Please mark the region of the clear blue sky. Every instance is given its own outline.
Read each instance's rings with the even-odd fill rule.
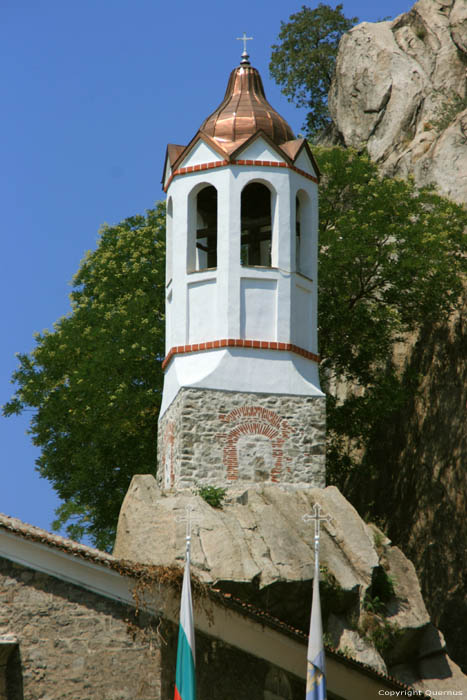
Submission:
[[[249,45],[252,63],[261,71],[268,99],[298,133],[305,114],[292,106],[269,78],[270,45],[275,43],[282,21],[301,9],[302,0],[250,0],[244,4],[217,0],[171,0],[0,0],[0,63],[2,67],[0,164],[2,213],[1,295],[3,316],[0,350],[0,404],[9,399],[14,387],[8,382],[17,364],[15,352],[29,352],[34,346],[33,333],[48,328],[69,310],[70,281],[86,251],[96,247],[98,229],[103,222],[114,223],[150,207],[164,195],[159,187],[166,143],[187,143],[206,116],[221,102],[229,73],[238,63],[242,45],[234,39],[245,31],[255,39]],[[49,483],[38,476],[34,464],[38,454],[26,433],[30,414],[0,420],[1,470],[0,511],[49,530],[59,501]],[[368,21],[395,16],[411,8],[411,1],[389,0],[381,4],[367,0],[344,0],[344,14]]]

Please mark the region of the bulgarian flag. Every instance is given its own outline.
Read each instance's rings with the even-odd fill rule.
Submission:
[[[177,657],[174,700],[195,700],[196,696],[195,661],[195,647],[192,603],[190,577],[190,557],[187,551],[182,590]]]

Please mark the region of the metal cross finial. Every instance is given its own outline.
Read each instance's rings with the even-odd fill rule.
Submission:
[[[240,40],[244,42],[244,50],[245,54],[247,50],[246,47],[246,42],[249,40],[253,40],[253,37],[247,37],[246,32],[244,32],[242,37],[237,37],[237,40]]]
[[[200,520],[196,515],[193,515],[194,507],[192,504],[187,504],[185,508],[186,514],[177,516],[176,519],[177,522],[186,522],[186,552],[188,556],[190,552],[191,542],[191,530],[193,522]]]
[[[307,514],[303,515],[302,518],[305,522],[308,522],[314,520],[315,524],[315,536],[314,534],[315,541],[315,545],[319,543],[320,531],[320,522],[325,521],[329,522],[333,519],[328,515],[321,515],[321,506],[316,502],[313,507],[313,515]]]
[[[244,32],[242,37],[237,37],[237,40],[239,40],[243,41],[244,49],[242,55],[241,65],[242,64],[250,65],[249,64],[249,55],[247,52],[246,46],[246,42],[249,40],[253,40],[253,37],[247,37],[246,32]]]

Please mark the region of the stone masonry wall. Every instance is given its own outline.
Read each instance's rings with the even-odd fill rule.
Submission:
[[[146,615],[141,626],[135,626],[131,611],[127,607],[55,578],[0,558],[0,635],[15,635],[19,645],[9,656],[6,672],[0,683],[0,700],[173,700],[178,632],[178,626],[166,620],[153,620]],[[262,659],[196,631],[198,697],[213,700],[298,700],[304,696],[305,682]]]
[[[231,486],[258,483],[275,483],[315,487],[325,487],[325,397],[315,397],[241,393],[189,388],[180,390],[174,401],[159,422],[158,457],[158,483],[161,488],[188,488],[196,485]]]
[[[151,648],[146,639],[137,635],[133,639],[127,618],[133,617],[127,607],[50,576],[34,571],[0,558],[0,634],[11,634],[17,637],[19,644],[17,650],[10,655],[6,675],[7,699],[14,700],[161,700],[160,673],[160,650],[156,647]]]

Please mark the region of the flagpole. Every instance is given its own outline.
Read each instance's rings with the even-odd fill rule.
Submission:
[[[307,671],[306,700],[326,700],[326,681],[325,660],[319,587],[319,575],[320,571],[319,562],[320,527],[321,521],[330,521],[330,516],[322,516],[319,504],[315,503],[312,516],[307,514],[302,517],[305,522],[313,520],[315,525],[314,534],[314,566],[313,593],[307,654]]]
[[[186,522],[186,539],[185,564],[182,589],[176,669],[174,700],[196,700],[195,655],[195,645],[192,598],[191,593],[190,570],[191,538],[191,531],[193,506],[187,504],[186,511],[186,516],[178,516],[177,521]]]

